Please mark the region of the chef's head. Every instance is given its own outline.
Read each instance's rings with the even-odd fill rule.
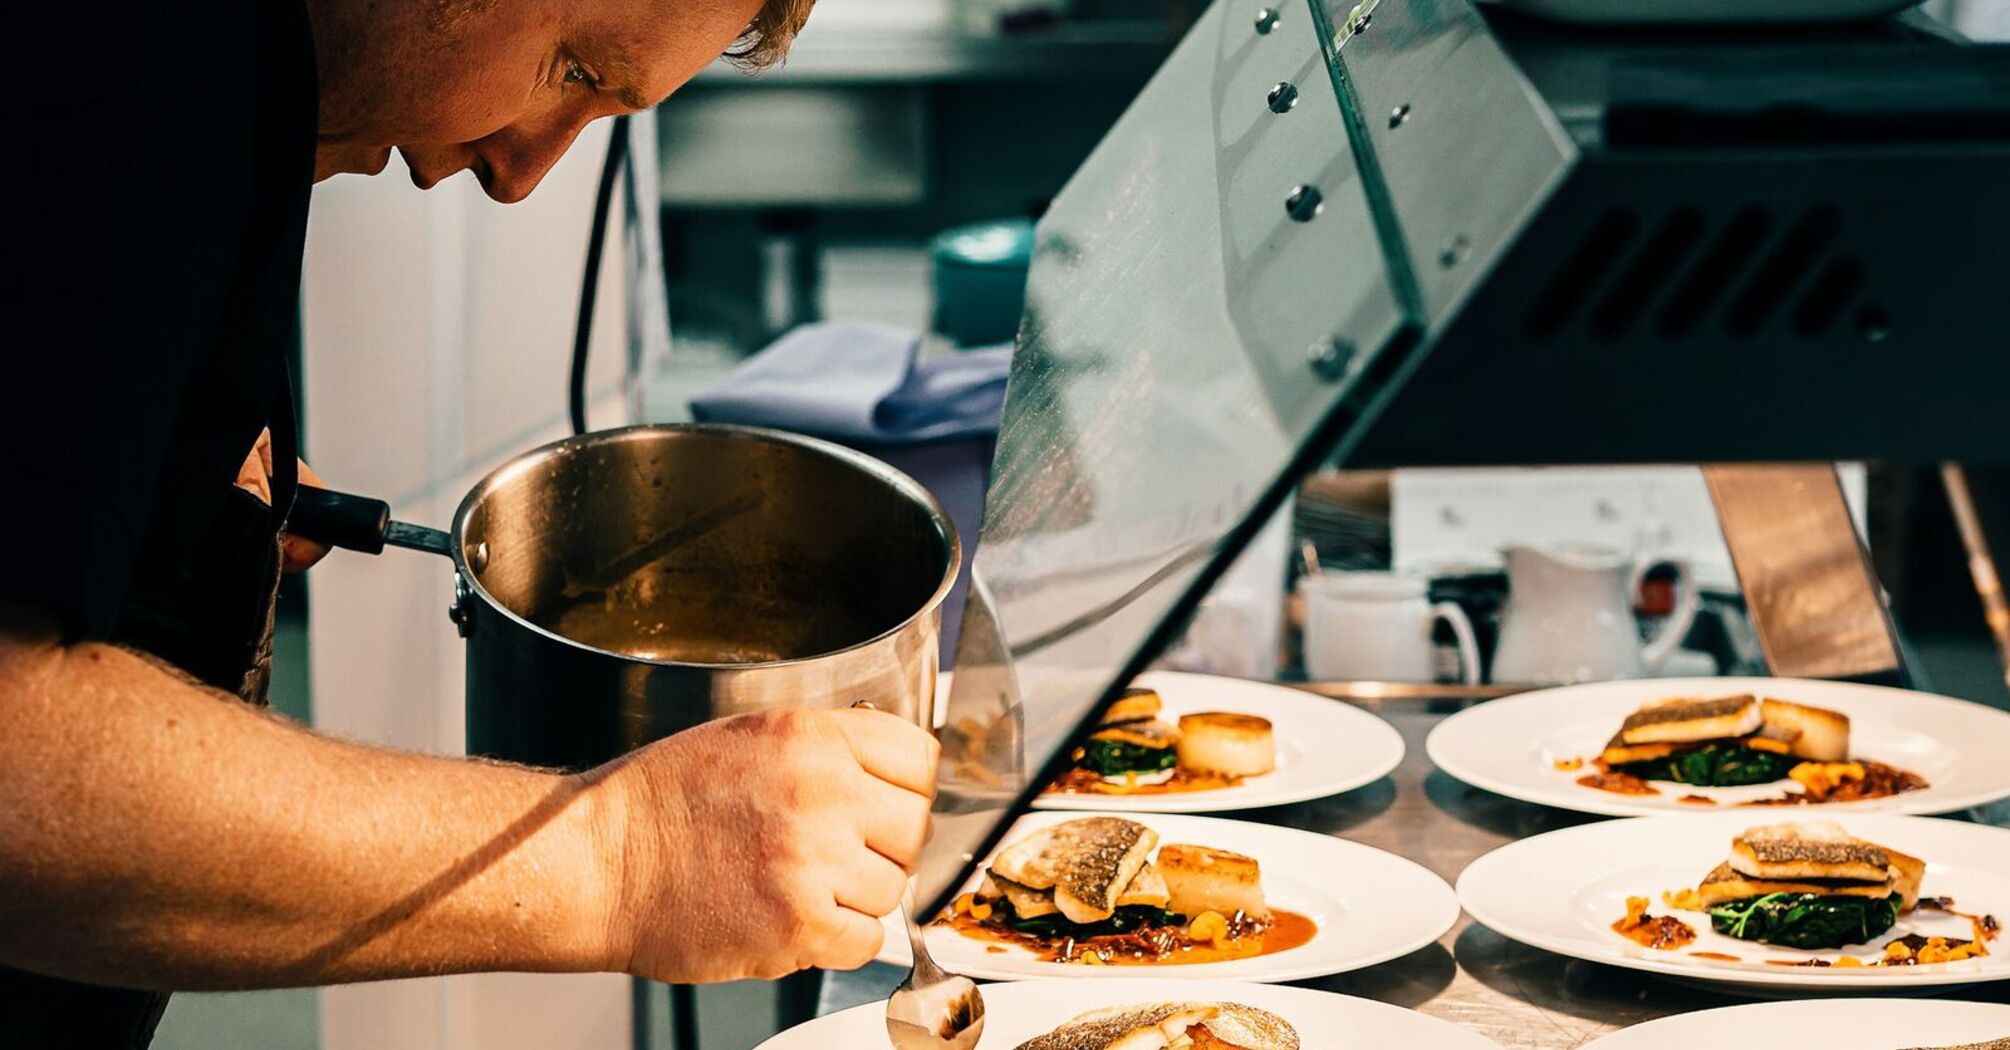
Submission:
[[[509,203],[527,196],[585,125],[596,118],[647,108],[661,100],[724,52],[753,67],[778,61],[815,0],[308,0],[317,53],[320,95],[316,180],[341,172],[378,173],[396,147],[423,189],[464,169],[472,169],[491,198]]]

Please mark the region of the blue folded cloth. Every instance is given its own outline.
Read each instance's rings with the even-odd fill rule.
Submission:
[[[919,361],[920,338],[893,326],[831,321],[800,327],[743,362],[724,378],[694,395],[690,406],[694,420],[774,427],[849,443],[885,446],[915,444],[997,433],[1012,348],[1005,346],[965,351],[938,359]]]

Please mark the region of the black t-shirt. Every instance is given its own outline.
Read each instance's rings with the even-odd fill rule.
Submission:
[[[317,99],[313,50],[302,0],[117,0],[107,3],[34,3],[8,14],[8,44],[20,65],[0,101],[0,435],[0,601],[40,606],[57,615],[71,640],[109,640],[148,650],[213,685],[237,692],[254,653],[271,584],[274,513],[232,483],[262,429],[273,425],[278,448],[292,449],[283,375],[297,327],[300,260],[313,167]],[[165,997],[79,985],[0,969],[0,1045],[133,1048],[148,1042]]]

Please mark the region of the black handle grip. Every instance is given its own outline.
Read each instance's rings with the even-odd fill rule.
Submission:
[[[301,484],[297,491],[287,524],[288,533],[325,544],[372,555],[382,553],[391,521],[389,504],[380,500]]]

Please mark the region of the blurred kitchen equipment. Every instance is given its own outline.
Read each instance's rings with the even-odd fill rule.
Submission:
[[[1904,664],[1882,592],[1845,500],[1836,469],[1828,464],[1734,464],[1706,466],[1703,470],[1769,671],[1778,676],[1846,678],[1904,685]]]
[[[690,397],[689,412],[699,421],[768,427],[834,441],[877,457],[921,483],[945,508],[960,535],[976,535],[1012,348],[1004,346],[925,358],[918,333],[886,325],[852,322],[830,322],[799,327]],[[944,602],[943,664],[952,664],[969,579],[963,570]]]
[[[1860,21],[1918,5],[1922,0],[1493,0],[1501,5],[1558,21],[1587,24],[1621,25],[1722,23],[1771,24]]]
[[[1560,684],[1645,677],[1661,668],[1686,635],[1699,607],[1699,595],[1686,562],[1663,557],[1637,557],[1617,550],[1593,547],[1540,548],[1513,544],[1502,551],[1508,565],[1509,593],[1492,668],[1494,681],[1534,684]],[[1642,579],[1650,569],[1671,564],[1677,574],[1675,607],[1656,635],[1643,646],[1635,620],[1635,607]]]
[[[818,440],[739,426],[657,425],[603,431],[560,441],[518,456],[490,473],[461,503],[450,534],[391,521],[382,502],[304,487],[289,527],[299,535],[372,554],[388,543],[446,555],[454,561],[457,594],[450,615],[467,641],[468,752],[557,768],[581,769],[708,719],[786,706],[844,707],[860,700],[926,727],[933,722],[940,607],[961,560],[956,533],[938,503],[914,481],[868,456]]]
[[[1049,26],[1066,16],[1073,5],[1073,0],[954,0],[957,24],[966,32],[983,35]]]
[[[1416,683],[1436,680],[1433,632],[1440,620],[1449,625],[1456,639],[1462,684],[1477,685],[1481,678],[1480,656],[1472,625],[1463,608],[1454,602],[1430,603],[1428,580],[1393,573],[1347,572],[1303,577],[1299,586],[1305,600],[1307,620],[1304,639],[1305,663],[1309,677],[1320,680],[1359,680]]]
[[[1027,274],[1034,244],[1034,224],[1024,218],[955,227],[938,234],[930,244],[935,305],[933,328],[963,346],[980,346],[1011,342],[1017,332],[1024,307]]]
[[[1275,515],[1201,602],[1181,638],[1154,664],[1155,668],[1260,680],[1273,680],[1278,674],[1285,632],[1286,604],[1282,591],[1290,559],[1292,516],[1288,508]]]
[[[984,1028],[984,1001],[977,985],[969,978],[945,973],[933,959],[926,945],[922,925],[918,920],[913,882],[911,878],[903,898],[902,915],[913,958],[910,974],[892,994],[887,1002],[886,1029],[894,1050],[969,1050],[976,1044]]]

